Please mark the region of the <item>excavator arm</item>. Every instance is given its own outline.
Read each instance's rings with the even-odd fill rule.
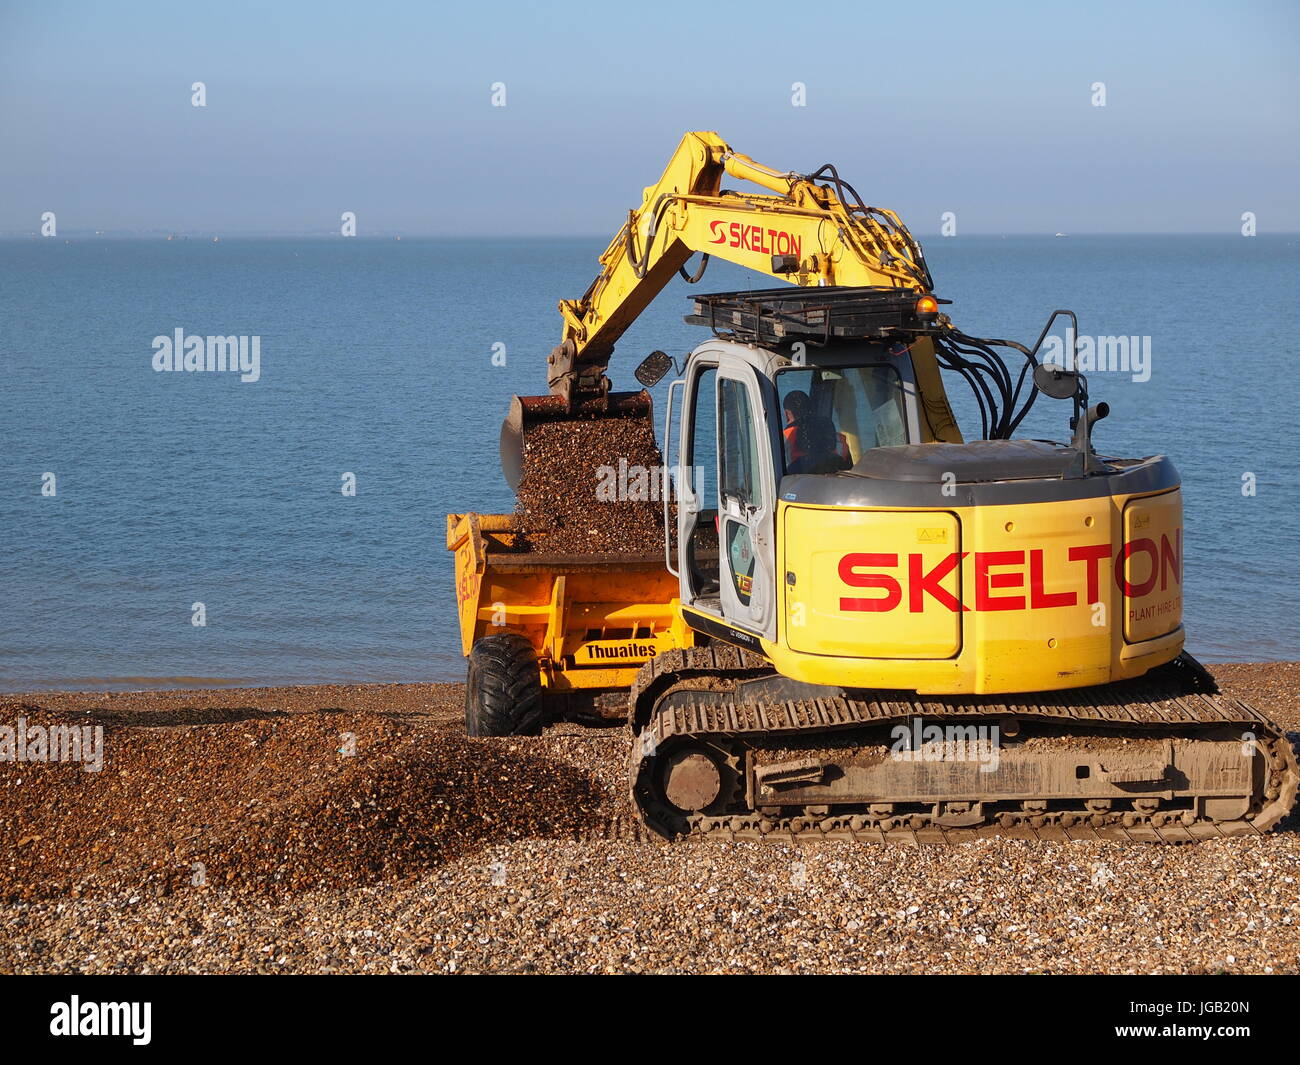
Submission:
[[[732,150],[715,132],[693,132],[685,134],[657,183],[645,188],[640,208],[634,209],[600,258],[601,271],[580,299],[560,301],[564,337],[548,358],[548,396],[514,397],[501,431],[501,462],[507,481],[516,489],[522,477],[526,438],[531,428],[545,422],[650,416],[649,393],[611,393],[606,370],[617,340],[678,272],[689,281],[699,280],[712,255],[800,286],[863,286],[897,288],[928,295],[934,286],[919,245],[893,211],[867,206],[830,164],[809,175],[776,171]],[[941,381],[934,345],[927,337],[910,346],[927,439],[958,443],[962,439]],[[738,192],[721,188],[725,175],[755,184],[765,192]],[[695,252],[703,256],[695,276],[686,275],[685,266]]]
[[[603,395],[610,387],[604,373],[616,341],[666,285],[697,251],[704,256],[696,281],[712,255],[802,286],[879,286],[931,291],[932,281],[919,246],[893,211],[867,207],[829,165],[810,176],[776,171],[734,151],[713,132],[686,133],[657,184],[645,188],[642,201],[601,256],[601,271],[581,299],[560,301],[565,334],[549,358],[548,384],[570,410],[578,398]],[[720,189],[725,174],[770,190],[765,195]]]

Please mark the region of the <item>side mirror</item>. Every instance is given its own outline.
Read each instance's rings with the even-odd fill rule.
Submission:
[[[1043,363],[1036,366],[1033,376],[1034,386],[1042,393],[1053,399],[1070,399],[1079,393],[1081,376],[1078,372],[1048,363]]]
[[[657,350],[650,353],[635,369],[634,376],[643,386],[650,388],[657,384],[673,366],[673,359],[662,351]]]

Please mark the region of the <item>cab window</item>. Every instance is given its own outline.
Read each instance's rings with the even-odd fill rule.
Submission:
[[[851,367],[799,367],[782,370],[777,374],[777,388],[782,408],[785,473],[833,473],[851,468],[870,448],[907,443],[905,403],[901,378],[894,368],[880,363]]]
[[[759,475],[756,436],[756,427],[753,421],[747,388],[742,381],[720,376],[718,383],[718,417],[720,453],[719,486],[721,498],[735,500],[743,505],[757,505],[760,501],[757,489]]]

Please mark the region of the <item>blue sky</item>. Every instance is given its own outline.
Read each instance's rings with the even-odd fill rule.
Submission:
[[[1300,62],[1300,6],[1293,2],[936,4],[487,3],[448,5],[405,3],[16,3],[0,0],[0,232],[35,231],[42,211],[56,210],[61,230],[182,230],[224,233],[337,231],[342,210],[357,212],[359,232],[443,235],[612,234],[687,129],[716,129],[737,149],[780,169],[809,170],[833,160],[870,203],[895,208],[920,236],[937,233],[943,211],[955,211],[960,233],[1237,232],[1242,211],[1255,211],[1261,233],[1300,230]],[[206,82],[207,107],[190,106],[190,85]],[[505,82],[507,107],[491,107],[492,83]],[[791,84],[806,84],[807,107],[791,106]],[[1093,107],[1091,85],[1105,82],[1107,106]]]

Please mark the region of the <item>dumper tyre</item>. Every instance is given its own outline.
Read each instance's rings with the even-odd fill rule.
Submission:
[[[536,654],[530,642],[518,633],[507,633],[484,637],[475,642],[469,655],[465,707],[467,734],[478,737],[518,735],[541,735],[543,701]]]

